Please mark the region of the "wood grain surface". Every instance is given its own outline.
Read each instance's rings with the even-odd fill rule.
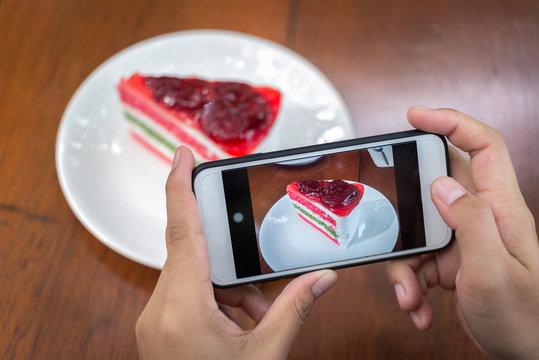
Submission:
[[[133,43],[159,34],[186,29],[208,28],[233,30],[263,37],[289,47],[313,63],[332,81],[350,110],[358,137],[410,128],[404,117],[409,106],[452,107],[474,116],[504,132],[524,196],[535,217],[539,218],[539,140],[539,3],[534,0],[345,1],[299,0],[252,1],[184,0],[139,1],[69,0],[2,0],[0,10],[0,359],[137,359],[134,324],[149,297],[160,273],[122,257],[94,238],[73,215],[58,185],[54,160],[56,133],[63,111],[78,86],[103,61]],[[339,284],[317,302],[292,348],[289,359],[479,359],[483,357],[465,334],[457,319],[451,294],[438,289],[428,294],[437,317],[430,331],[418,332],[407,315],[399,310],[393,291],[386,278],[384,263],[365,266],[339,270]],[[259,285],[271,299],[277,295],[287,281]],[[239,314],[246,327],[254,324]]]

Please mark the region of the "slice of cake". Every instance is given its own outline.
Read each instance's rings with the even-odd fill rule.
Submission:
[[[288,195],[299,216],[320,231],[338,245],[346,248],[352,240],[359,225],[359,209],[358,205],[364,193],[364,187],[361,183],[339,180],[329,180],[325,181],[311,180],[293,182],[288,185],[286,189]]]
[[[182,144],[190,147],[199,162],[246,155],[251,153],[267,136],[275,121],[280,105],[281,96],[279,91],[268,87],[255,87],[239,82],[230,82],[208,81],[196,78],[152,77],[135,74],[128,78],[122,79],[117,87],[131,133],[136,140],[161,157],[171,162],[175,149]]]

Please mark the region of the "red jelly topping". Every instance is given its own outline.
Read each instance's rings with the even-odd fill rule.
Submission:
[[[329,186],[329,182],[325,181],[309,180],[304,181],[298,181],[297,184],[299,191],[304,194],[316,198],[320,198],[325,190]]]
[[[346,213],[350,211],[358,204],[363,194],[363,186],[348,183],[342,180],[322,181],[315,180],[297,181],[298,190],[305,195],[318,201],[333,211],[336,211],[340,213]]]
[[[144,84],[152,93],[154,99],[168,108],[188,113],[208,136],[217,143],[229,145],[251,141],[266,133],[274,122],[275,114],[267,99],[253,87],[239,82],[211,82],[194,78],[154,77],[146,77]]]
[[[154,99],[166,106],[176,110],[195,111],[201,108],[205,103],[209,101],[209,90],[207,86],[207,81],[191,78],[185,79],[170,77],[147,77],[144,81],[145,86],[153,93]]]

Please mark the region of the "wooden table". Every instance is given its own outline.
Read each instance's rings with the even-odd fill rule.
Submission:
[[[60,118],[72,94],[89,73],[110,56],[139,40],[177,30],[200,28],[228,29],[261,36],[291,48],[315,64],[335,84],[351,112],[357,136],[409,129],[404,117],[409,106],[455,107],[500,129],[506,136],[523,192],[535,217],[539,219],[539,162],[539,122],[539,6],[535,0],[405,1],[323,1],[319,0],[235,1],[119,1],[85,0],[27,1],[5,0],[0,3],[0,357],[6,359],[118,359],[138,357],[133,327],[157,280],[159,272],[126,259],[96,240],[77,220],[66,203],[58,184],[54,162],[55,140]],[[290,359],[399,358],[433,359],[482,358],[456,319],[451,293],[435,290],[429,296],[437,316],[433,326],[428,332],[417,332],[407,315],[398,310],[393,290],[386,280],[384,263],[341,270],[338,285],[318,301],[290,352]],[[259,286],[270,297],[274,297],[286,282],[280,281]]]

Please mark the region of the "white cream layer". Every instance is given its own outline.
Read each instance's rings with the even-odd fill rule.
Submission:
[[[123,104],[124,110],[129,114],[134,117],[144,125],[156,133],[168,142],[176,146],[183,145],[189,146],[183,143],[173,134],[168,131],[154,120],[149,117],[142,112],[124,103]],[[197,130],[183,124],[179,121],[177,121],[173,124],[193,138],[204,147],[208,149],[208,153],[219,158],[229,158],[230,156],[206,136]],[[162,144],[156,144],[159,142],[146,134],[140,128],[136,130],[139,135],[160,150],[164,148],[164,154],[170,154],[170,149]],[[190,147],[194,154],[197,161],[207,161],[206,157],[200,154],[194,149]],[[137,128],[137,126],[128,121],[133,128]],[[171,157],[173,156],[173,151]]]
[[[328,221],[322,218],[300,203],[296,201],[293,201],[294,204],[327,226],[335,231],[337,235],[337,240],[340,246],[348,247],[348,246],[353,239],[359,225],[359,203],[348,216],[338,216],[330,212],[325,208],[314,202],[310,203],[335,220],[336,224],[335,226]],[[321,228],[323,231],[327,231],[325,229]]]

